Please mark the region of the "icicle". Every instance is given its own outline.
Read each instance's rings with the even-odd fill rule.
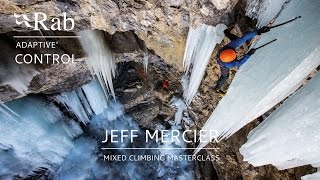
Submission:
[[[87,30],[76,33],[82,37],[79,39],[82,46],[88,57],[87,58],[86,62],[90,68],[92,74],[95,74],[99,81],[102,86],[106,96],[112,95],[115,100],[115,95],[112,80],[115,76],[116,65],[115,64],[114,55],[112,51],[107,44],[104,36],[102,31],[94,30]]]
[[[266,112],[296,90],[310,73],[320,65],[320,39],[315,37],[320,37],[320,24],[316,23],[320,17],[320,13],[316,7],[319,7],[320,1],[312,0],[303,2],[296,0],[291,0],[278,18],[275,24],[291,19],[298,12],[302,15],[303,21],[297,21],[281,27],[272,30],[262,37],[257,46],[278,37],[278,41],[257,51],[249,60],[249,61],[240,68],[235,77],[227,92],[205,124],[203,130],[213,129],[218,131],[220,139],[228,138],[244,126]],[[206,143],[200,143],[199,148],[205,147]]]
[[[9,85],[22,95],[26,95],[28,88],[33,77],[39,73],[36,69],[31,66],[26,66],[18,67],[21,65],[17,64],[7,66],[6,69],[4,71],[5,76],[3,82],[0,83],[0,85]]]
[[[149,58],[148,52],[144,53],[144,55],[143,62],[145,74],[147,74],[148,70]]]
[[[0,103],[0,112],[4,114],[17,122],[19,122],[19,120],[15,118],[18,117],[20,119],[21,119],[23,118],[16,113],[3,103],[1,101]]]
[[[78,95],[79,99],[80,99],[81,103],[82,104],[86,114],[89,116],[87,117],[91,117],[93,115],[93,111],[90,105],[88,100],[85,96],[84,92],[83,92],[82,88],[79,88],[75,90],[77,95]]]
[[[70,92],[61,93],[61,95],[57,96],[56,95],[56,99],[63,103],[66,108],[71,112],[73,112],[82,123],[86,124],[90,121],[88,116],[76,92],[74,91]]]
[[[175,114],[175,124],[176,126],[181,125],[181,122],[183,118],[183,111],[186,111],[187,109],[187,107],[185,103],[182,99],[175,97],[173,98],[172,99],[170,103],[172,107],[173,106],[177,108],[177,112]]]
[[[255,166],[259,166],[268,164],[272,164],[279,169],[286,169],[311,164],[317,167],[320,162],[320,132],[318,128],[320,125],[320,93],[319,89],[320,85],[320,72],[316,77],[312,78],[308,85],[300,90],[288,99],[274,112],[249,134],[247,142],[241,147],[240,151],[244,158],[244,160]]]
[[[36,66],[31,64],[20,64],[16,63],[14,59],[11,59],[19,53],[21,53],[22,52],[18,49],[20,48],[16,49],[14,44],[12,45],[3,39],[1,40],[0,41],[0,45],[1,49],[0,50],[1,58],[0,75],[1,73],[0,85],[9,85],[23,96],[26,95],[29,86],[31,81],[32,81],[33,77],[39,73]]]
[[[102,88],[98,81],[93,81],[88,84],[81,87],[85,95],[85,96],[89,103],[91,108],[96,115],[103,113],[103,111],[107,108],[108,104],[106,97],[105,98],[103,90]]]
[[[195,96],[200,85],[205,72],[206,67],[209,62],[211,56],[216,44],[221,42],[224,36],[223,32],[227,27],[223,24],[218,24],[216,27],[208,26],[204,24],[194,30],[190,27],[185,50],[183,63],[186,74],[187,72],[188,74],[191,64],[193,65],[189,86],[185,92],[184,90],[184,97],[187,103],[190,104],[194,96]]]

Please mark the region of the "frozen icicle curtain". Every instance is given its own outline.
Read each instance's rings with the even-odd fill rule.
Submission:
[[[115,95],[112,80],[115,76],[116,66],[114,60],[114,55],[108,45],[105,41],[105,38],[102,31],[94,30],[88,30],[77,33],[80,37],[79,39],[82,46],[87,55],[86,63],[87,63],[91,71],[91,73],[96,75],[99,81],[105,92],[106,96],[111,95],[115,98]]]
[[[320,25],[319,21],[320,15],[318,8],[320,5],[320,1],[316,0],[301,1],[297,0],[291,0],[276,21],[275,24],[285,21],[294,17],[299,13],[303,19],[272,30],[261,38],[257,46],[276,38],[278,41],[257,51],[249,60],[249,61],[240,68],[229,88],[227,93],[204,125],[203,130],[213,129],[219,132],[221,140],[229,137],[247,124],[263,114],[296,90],[302,83],[303,79],[307,77],[316,67],[320,65],[320,54],[319,50],[320,46]],[[206,143],[201,143],[199,148],[205,147]]]
[[[320,133],[319,129],[320,125],[320,93],[319,89],[320,85],[320,72],[318,75],[312,79],[310,83],[287,100],[283,104],[278,110],[273,113],[262,123],[249,134],[247,143],[246,143],[241,147],[240,151],[244,158],[244,160],[255,166],[259,166],[269,164],[275,165],[278,169],[285,169],[311,164],[317,167],[320,162]]]
[[[186,46],[183,63],[185,71],[188,73],[192,63],[192,72],[189,80],[189,84],[184,93],[184,97],[187,103],[190,104],[193,98],[196,94],[200,85],[205,72],[206,68],[216,44],[221,42],[224,36],[223,32],[227,27],[223,24],[219,24],[215,27],[203,24],[195,29],[190,27],[188,36]]]

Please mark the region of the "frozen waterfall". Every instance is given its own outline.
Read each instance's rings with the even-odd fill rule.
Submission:
[[[259,40],[258,45],[263,44],[277,37],[278,41],[257,51],[250,59],[247,63],[243,65],[237,73],[227,92],[205,124],[203,130],[213,129],[218,131],[221,139],[226,139],[250,122],[261,115],[283,100],[301,86],[305,78],[320,65],[320,30],[320,23],[317,23],[320,17],[320,12],[318,8],[320,5],[320,1],[316,0],[303,1],[295,0],[291,0],[274,23],[277,24],[288,20],[298,15],[302,15],[302,19],[296,21],[272,30],[266,34]],[[201,143],[198,148],[204,147],[207,143]]]
[[[125,114],[122,105],[114,101],[107,101],[103,90],[98,81],[93,81],[73,91],[62,93],[53,98],[46,99],[34,96],[29,96],[6,103],[0,103],[0,175],[0,179],[35,178],[63,180],[76,179],[113,179],[117,177],[136,180],[141,179],[172,179],[176,177],[183,179],[193,179],[192,164],[186,160],[178,161],[167,160],[159,161],[103,161],[103,155],[151,156],[156,155],[188,155],[187,151],[180,149],[164,150],[155,148],[168,148],[185,147],[185,143],[180,142],[168,143],[163,144],[154,140],[147,142],[142,138],[131,143],[129,137],[123,142],[114,142],[102,143],[106,134],[106,130],[137,130],[141,137],[145,136],[144,132],[133,118]],[[177,116],[182,119],[185,106],[183,102],[176,102],[175,104],[179,110]],[[164,125],[159,124],[158,129],[179,130],[172,119],[170,129]],[[120,149],[123,148],[136,148],[148,148],[146,149]]]
[[[80,36],[79,40],[87,56],[86,62],[90,69],[92,74],[96,76],[104,90],[106,97],[112,95],[115,100],[115,96],[112,79],[115,77],[116,66],[114,58],[114,54],[104,39],[105,39],[104,35],[102,31],[94,30],[87,30],[76,33]]]
[[[311,164],[316,167],[320,166],[320,132],[318,128],[320,125],[320,93],[319,89],[320,85],[320,72],[315,76],[317,77],[312,78],[308,85],[300,90],[292,96],[287,99],[282,105],[249,134],[247,142],[241,147],[240,151],[244,158],[244,160],[255,166],[259,166],[269,164],[275,165],[278,169],[286,169]]]
[[[187,103],[190,104],[193,98],[196,94],[201,83],[201,81],[205,73],[206,68],[208,64],[213,51],[217,43],[220,43],[224,37],[223,31],[227,28],[224,24],[219,24],[215,27],[203,24],[195,29],[190,27],[189,31],[185,50],[183,63],[185,71],[188,75],[190,67],[192,67],[192,70],[188,86],[184,92],[184,97]]]
[[[0,141],[0,177],[11,180],[13,176],[18,175],[22,177],[31,176],[39,171],[50,172],[47,176],[56,171],[74,146],[74,138],[78,137],[84,132],[79,123],[88,124],[92,117],[102,113],[107,107],[107,102],[102,89],[98,82],[92,80],[92,82],[80,88],[75,91],[62,93],[54,98],[68,110],[69,114],[74,114],[75,118],[62,112],[60,108],[57,104],[38,97],[26,97],[8,102],[4,104],[0,102],[0,120],[1,118],[0,133],[1,138]]]
[[[13,179],[14,174],[23,177],[33,174],[38,168],[45,168],[53,172],[63,161],[63,159],[73,147],[72,139],[76,136],[82,133],[80,126],[72,120],[64,117],[57,107],[40,99],[36,98],[25,97],[5,104],[17,114],[14,114],[6,108],[1,108],[0,115],[1,122],[0,129],[0,177],[6,179]],[[8,113],[3,113],[4,110]]]

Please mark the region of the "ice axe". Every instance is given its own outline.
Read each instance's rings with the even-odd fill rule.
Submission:
[[[253,50],[257,50],[266,46],[278,40],[276,39],[273,40],[260,46],[256,48],[253,48]]]
[[[282,26],[286,24],[290,23],[296,20],[301,18],[303,16],[298,16],[294,18],[292,18],[292,19],[282,23],[272,26],[269,27],[269,29],[272,29],[277,27]]]
[[[276,39],[273,40],[260,46],[256,48],[252,48],[250,51],[249,50],[247,54],[253,55],[251,54],[255,53],[255,51],[268,45],[278,40]]]

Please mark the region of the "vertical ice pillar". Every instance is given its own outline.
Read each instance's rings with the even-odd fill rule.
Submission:
[[[116,64],[115,65],[114,55],[112,51],[109,47],[105,40],[105,38],[102,31],[94,30],[87,30],[76,33],[81,37],[79,39],[82,46],[87,55],[86,63],[87,63],[90,69],[92,74],[95,74],[104,90],[106,96],[111,95],[115,98],[115,95],[112,80],[115,76]]]
[[[103,91],[102,87],[97,80],[94,80],[89,83],[85,85],[84,85],[76,90],[71,92],[65,92],[55,97],[57,101],[61,103],[83,123],[86,124],[91,120],[89,118],[91,117],[93,113],[97,115],[102,114],[107,107],[108,106],[108,102]]]
[[[74,113],[79,120],[83,123],[86,124],[90,121],[87,113],[86,112],[85,107],[81,102],[81,100],[75,90],[71,92],[67,92],[61,93],[61,95],[56,96],[56,99],[62,103],[69,111]]]
[[[274,24],[280,23],[299,15],[303,18],[286,25],[273,29],[262,37],[258,44],[263,44],[273,39],[278,38],[276,42],[259,50],[251,57],[247,63],[243,65],[237,73],[227,93],[204,125],[203,130],[213,129],[219,132],[220,139],[226,139],[247,124],[263,114],[291,94],[301,85],[303,81],[316,67],[320,65],[320,25],[319,21],[320,15],[318,8],[320,5],[320,1],[316,0],[301,1],[297,0],[291,0],[286,6]],[[203,147],[208,143],[201,143],[199,148]]]
[[[86,99],[88,102],[93,112],[97,115],[102,114],[107,107],[108,106],[108,102],[106,98],[106,96],[104,96],[104,94],[102,86],[98,81],[93,81],[81,87],[82,90]]]
[[[190,104],[193,98],[196,94],[201,83],[201,81],[205,73],[206,68],[216,44],[221,42],[224,36],[223,32],[227,27],[223,24],[219,24],[215,27],[203,24],[195,29],[190,27],[188,36],[186,46],[183,63],[184,67],[186,73],[188,73],[192,63],[192,72],[189,81],[189,86],[185,89],[184,93],[184,97],[187,103]]]
[[[144,71],[146,75],[148,72],[149,58],[149,53],[147,52],[144,53],[143,61]]]
[[[313,78],[312,78],[308,85],[299,91],[284,102],[282,106],[274,112],[271,115],[249,134],[247,142],[241,147],[240,151],[244,158],[244,160],[255,166],[259,166],[269,164],[273,165],[280,169],[285,169],[311,164],[317,168],[320,164],[320,133],[319,129],[320,125],[320,93],[319,89],[320,85],[320,72]]]

